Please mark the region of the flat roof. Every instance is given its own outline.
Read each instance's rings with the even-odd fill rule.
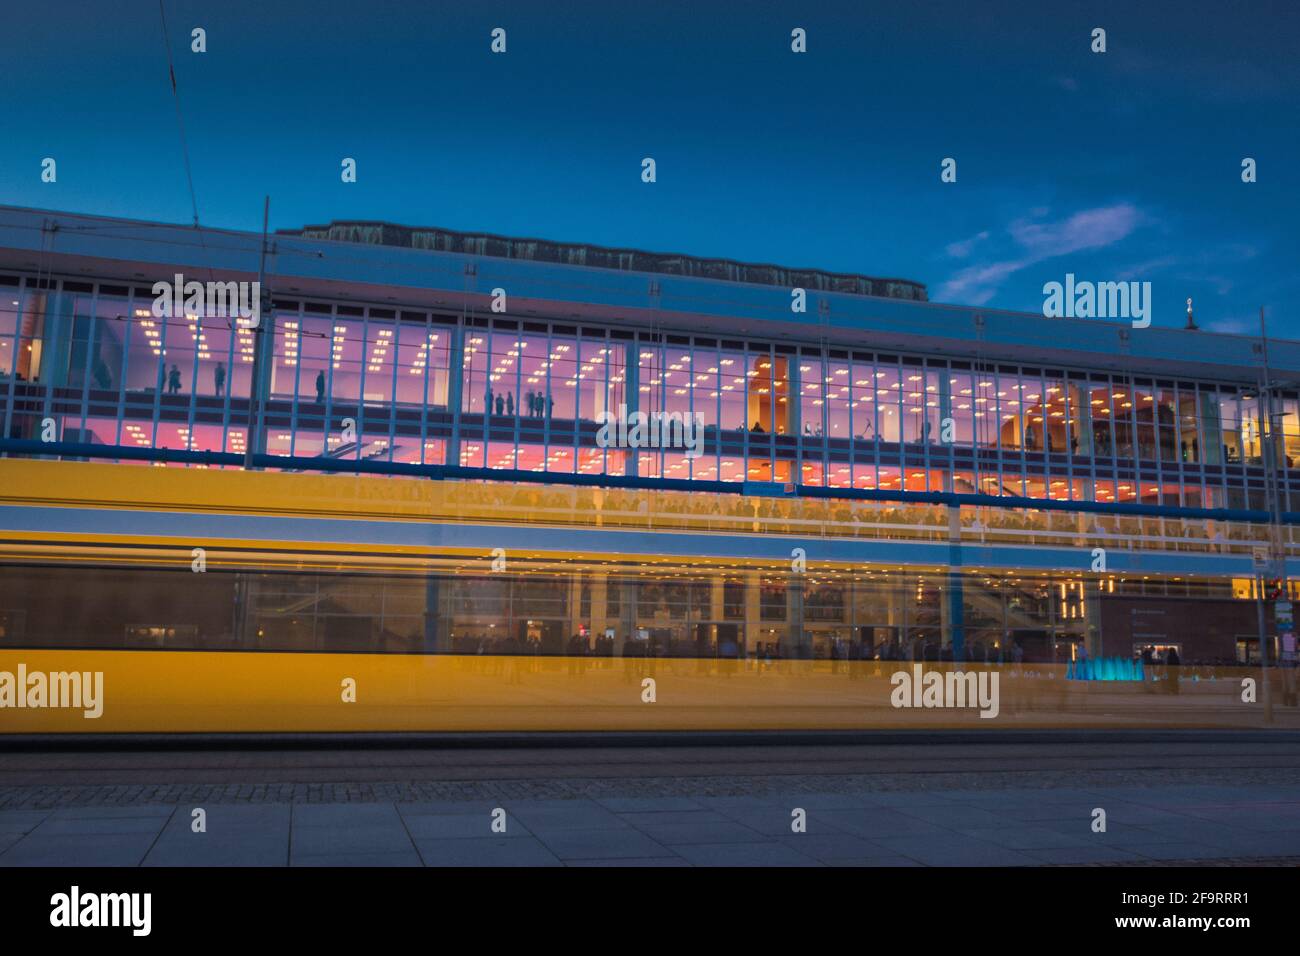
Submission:
[[[1262,376],[1263,352],[1258,337],[1167,327],[1131,328],[1131,324],[1095,319],[1047,318],[1043,315],[878,296],[808,289],[807,312],[793,314],[788,287],[686,275],[657,273],[362,242],[350,242],[275,233],[267,263],[268,284],[280,298],[364,300],[375,304],[489,315],[494,289],[507,290],[506,318],[582,322],[652,331],[823,346],[831,349],[939,355],[961,360],[1118,371],[1165,378],[1196,377],[1252,385]],[[261,234],[0,205],[0,269],[150,283],[181,270],[192,278],[257,279]],[[1269,339],[1268,356],[1274,379],[1300,377],[1300,341]]]

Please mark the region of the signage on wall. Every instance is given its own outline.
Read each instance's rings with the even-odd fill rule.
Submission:
[[[1293,607],[1291,602],[1287,601],[1278,601],[1275,605],[1275,621],[1279,631],[1291,631],[1293,628]]]

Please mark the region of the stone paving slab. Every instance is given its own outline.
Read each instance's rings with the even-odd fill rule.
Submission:
[[[957,866],[1113,865],[1258,860],[1300,856],[1300,788],[1288,785],[1220,785],[1197,783],[1032,790],[1020,787],[999,791],[969,789],[875,792],[799,792],[786,787],[747,794],[651,794],[611,796],[596,790],[567,797],[547,796],[377,800],[217,802],[205,807],[206,832],[193,832],[193,804],[183,801],[0,810],[0,866],[458,866],[661,865],[730,866]],[[1099,806],[1107,811],[1106,832],[1092,831],[1092,811]],[[505,810],[505,833],[493,832],[497,810]],[[802,818],[804,833],[791,828]]]

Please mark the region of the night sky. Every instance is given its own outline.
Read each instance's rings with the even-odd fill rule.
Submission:
[[[264,193],[272,197],[272,229],[353,217],[918,279],[934,300],[1039,312],[1044,282],[1065,279],[1152,281],[1155,325],[1182,325],[1188,295],[1204,328],[1255,333],[1258,307],[1267,306],[1272,334],[1300,339],[1300,3],[1148,2],[651,3],[223,2],[164,0],[202,224],[258,230]],[[0,137],[0,203],[189,224],[192,214],[156,1],[10,4],[0,39],[4,135]],[[41,183],[39,164],[47,155],[58,161],[58,183]],[[190,53],[190,30],[207,29],[208,53]],[[507,54],[490,53],[490,30],[507,29]],[[342,158],[358,160],[358,183],[340,182]],[[790,31],[807,29],[808,53],[791,53]],[[1258,183],[1241,182],[1242,158],[1258,161]],[[1090,51],[1092,28],[1107,29],[1107,53]],[[944,157],[957,159],[957,183],[939,181]],[[656,159],[658,182],[641,182],[641,159]]]

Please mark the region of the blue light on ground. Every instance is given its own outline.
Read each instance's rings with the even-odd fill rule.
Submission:
[[[1068,662],[1066,678],[1070,680],[1109,681],[1145,681],[1143,661],[1118,657],[1106,657],[1097,659],[1087,659]]]

